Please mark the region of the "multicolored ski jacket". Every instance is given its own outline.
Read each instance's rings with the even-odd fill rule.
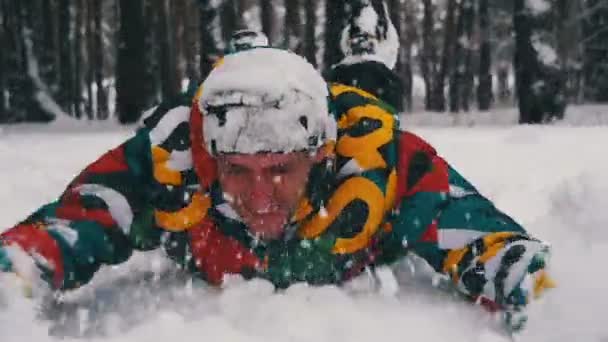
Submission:
[[[542,243],[530,237],[519,224],[500,211],[457,172],[426,142],[412,133],[400,130],[394,111],[372,95],[359,89],[332,83],[330,107],[338,122],[338,140],[325,146],[334,156],[312,169],[306,195],[292,219],[284,239],[267,243],[254,239],[223,200],[216,175],[215,160],[204,150],[201,114],[197,105],[198,96],[183,96],[175,101],[158,106],[131,138],[86,167],[70,184],[58,200],[43,206],[24,221],[0,235],[0,246],[19,247],[31,256],[47,281],[57,290],[72,289],[87,283],[103,264],[118,264],[127,260],[134,250],[162,249],[181,266],[213,284],[220,284],[225,274],[242,274],[245,278],[258,277],[267,279],[281,289],[299,281],[314,284],[341,284],[368,267],[392,263],[411,252],[423,258],[438,272],[447,275],[462,293],[474,299],[481,298],[499,306],[510,303],[523,277],[545,266],[533,257],[545,248]]]

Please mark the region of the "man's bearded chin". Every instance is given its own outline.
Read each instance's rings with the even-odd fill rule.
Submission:
[[[264,214],[258,214],[249,218],[247,224],[251,233],[263,240],[273,240],[280,239],[285,232],[288,221],[289,223],[290,212],[286,211],[282,211],[280,212],[275,212]]]

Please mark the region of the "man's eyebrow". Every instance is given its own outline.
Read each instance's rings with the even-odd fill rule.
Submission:
[[[291,167],[295,164],[295,161],[291,160],[289,161],[284,161],[267,166],[266,169],[273,171],[274,171],[278,169],[287,169]]]
[[[235,163],[228,161],[223,161],[222,163],[227,167],[233,169],[244,170],[248,169],[246,167],[237,163]]]

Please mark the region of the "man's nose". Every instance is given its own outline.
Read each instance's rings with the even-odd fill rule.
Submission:
[[[274,183],[268,180],[263,177],[256,177],[252,182],[251,186],[249,207],[256,212],[263,213],[267,212],[271,210],[274,204],[273,196],[274,190]]]

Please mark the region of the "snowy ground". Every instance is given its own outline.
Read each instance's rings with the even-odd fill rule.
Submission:
[[[255,281],[244,283],[236,280],[221,292],[172,274],[167,263],[156,253],[140,254],[124,267],[103,269],[92,284],[71,295],[62,306],[37,308],[40,303],[11,296],[8,308],[0,308],[0,341],[51,341],[60,336],[72,336],[77,341],[91,340],[140,342],[161,341],[420,341],[466,341],[495,342],[507,340],[487,327],[492,325],[492,318],[470,306],[452,300],[431,287],[428,279],[415,279],[406,272],[399,272],[400,287],[397,293],[366,288],[352,289],[294,287],[277,295],[266,282]],[[430,140],[448,160],[502,208],[524,224],[533,234],[552,243],[554,250],[552,271],[560,287],[531,307],[529,327],[520,338],[525,341],[608,341],[605,313],[608,306],[608,280],[604,260],[608,254],[608,147],[608,127],[520,127],[495,125],[470,128],[412,127],[413,131]],[[0,194],[0,227],[7,227],[25,216],[45,201],[53,199],[82,166],[129,135],[127,130],[84,128],[78,133],[20,126],[0,128],[0,176],[3,185]],[[0,282],[0,292],[9,292],[10,286]]]

